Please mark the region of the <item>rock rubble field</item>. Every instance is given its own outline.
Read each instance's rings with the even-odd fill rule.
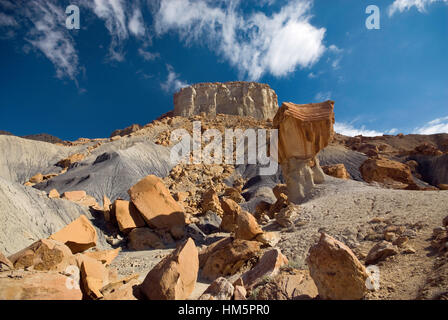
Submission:
[[[174,110],[145,125],[134,124],[124,129],[115,130],[109,138],[64,141],[48,135],[35,135],[32,139],[0,133],[0,300],[363,300],[383,300],[448,299],[448,134],[424,135],[385,135],[378,137],[346,137],[334,132],[333,126],[338,108],[337,100],[311,104],[282,103],[279,108],[275,92],[266,84],[233,82],[198,84],[182,89],[174,95]],[[175,144],[170,135],[177,130],[193,135],[195,122],[200,122],[202,132],[212,128],[224,136],[226,129],[278,129],[278,145],[272,146],[268,138],[265,143],[279,165],[275,173],[263,176],[262,165],[250,163],[173,163],[169,156]],[[201,138],[199,145],[204,148],[208,142]],[[231,151],[236,154],[238,142]]]

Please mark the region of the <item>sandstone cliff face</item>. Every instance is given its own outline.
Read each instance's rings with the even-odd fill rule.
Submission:
[[[213,116],[217,114],[226,114],[242,116],[251,116],[257,119],[272,119],[275,115],[278,109],[277,95],[270,87],[269,85],[252,82],[227,82],[225,83],[202,83],[187,87],[182,89],[174,95],[174,115],[186,117],[199,114],[203,112],[209,115]]]

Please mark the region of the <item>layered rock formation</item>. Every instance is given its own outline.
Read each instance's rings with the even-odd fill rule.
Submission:
[[[277,96],[275,92],[271,89],[269,85],[251,82],[228,82],[224,83],[200,83],[182,89],[174,95],[174,115],[186,117],[199,114],[203,112],[211,116],[218,114],[226,114],[242,116],[250,116],[259,119],[272,119],[277,111],[278,107]]]
[[[299,203],[303,201],[310,190],[314,187],[314,183],[322,183],[324,180],[324,173],[320,167],[318,158],[316,156],[318,152],[329,144],[333,137],[334,133],[333,129],[334,119],[334,101],[327,101],[321,103],[298,105],[291,103],[284,103],[277,113],[274,119],[274,127],[279,130],[278,149],[278,162],[281,164],[283,173],[287,184],[289,196],[289,200],[295,203]]]

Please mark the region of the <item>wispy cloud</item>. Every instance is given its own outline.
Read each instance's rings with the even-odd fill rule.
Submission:
[[[78,56],[74,46],[73,39],[65,27],[65,12],[59,7],[50,1],[40,0],[28,1],[26,7],[22,12],[32,23],[33,27],[27,32],[26,39],[34,48],[39,50],[52,62],[56,69],[56,73],[57,77],[62,78],[67,77],[75,81],[78,70]]]
[[[336,132],[346,136],[355,136],[359,135],[366,136],[379,136],[383,135],[383,132],[378,132],[380,131],[366,129],[364,125],[359,128],[354,127],[351,123],[336,122],[334,126],[334,129]]]
[[[389,16],[391,16],[397,12],[402,12],[411,9],[412,7],[416,7],[419,12],[424,12],[426,11],[426,7],[431,4],[437,2],[441,2],[448,3],[448,0],[396,0],[389,6],[388,11]]]
[[[172,93],[180,89],[180,88],[188,86],[188,83],[185,82],[179,79],[179,74],[175,73],[174,68],[170,65],[166,65],[168,73],[167,79],[165,82],[161,83],[161,87],[164,91],[168,93]]]
[[[320,102],[330,100],[331,98],[332,93],[329,91],[327,92],[319,92],[315,95],[314,99],[316,102]]]
[[[17,26],[18,24],[14,17],[7,15],[1,12],[0,13],[0,27],[5,26]]]
[[[416,128],[413,133],[420,134],[431,134],[444,133],[448,133],[448,116],[446,117],[438,118],[427,123],[421,127]]]
[[[194,43],[206,43],[240,72],[240,76],[256,80],[268,72],[276,77],[284,76],[300,68],[310,67],[320,59],[326,49],[323,43],[326,29],[313,26],[310,22],[310,12],[313,2],[309,0],[291,0],[278,12],[268,16],[261,11],[246,16],[238,11],[239,0],[221,1],[215,2],[204,0],[161,0],[160,5],[154,16],[155,22],[155,30],[159,36],[170,31],[176,31],[188,46]]]
[[[146,49],[140,48],[138,50],[139,55],[142,56],[145,61],[151,61],[156,59],[161,56],[160,55],[159,53],[155,53],[144,50]]]

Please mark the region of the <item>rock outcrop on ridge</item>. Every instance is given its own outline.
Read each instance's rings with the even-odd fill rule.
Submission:
[[[228,82],[224,83],[202,83],[193,85],[182,89],[174,95],[174,115],[186,117],[199,114],[203,112],[208,115],[213,116],[217,114],[224,114],[244,116],[250,116],[259,119],[272,119],[278,109],[277,95],[270,87],[269,85],[252,82]]]

